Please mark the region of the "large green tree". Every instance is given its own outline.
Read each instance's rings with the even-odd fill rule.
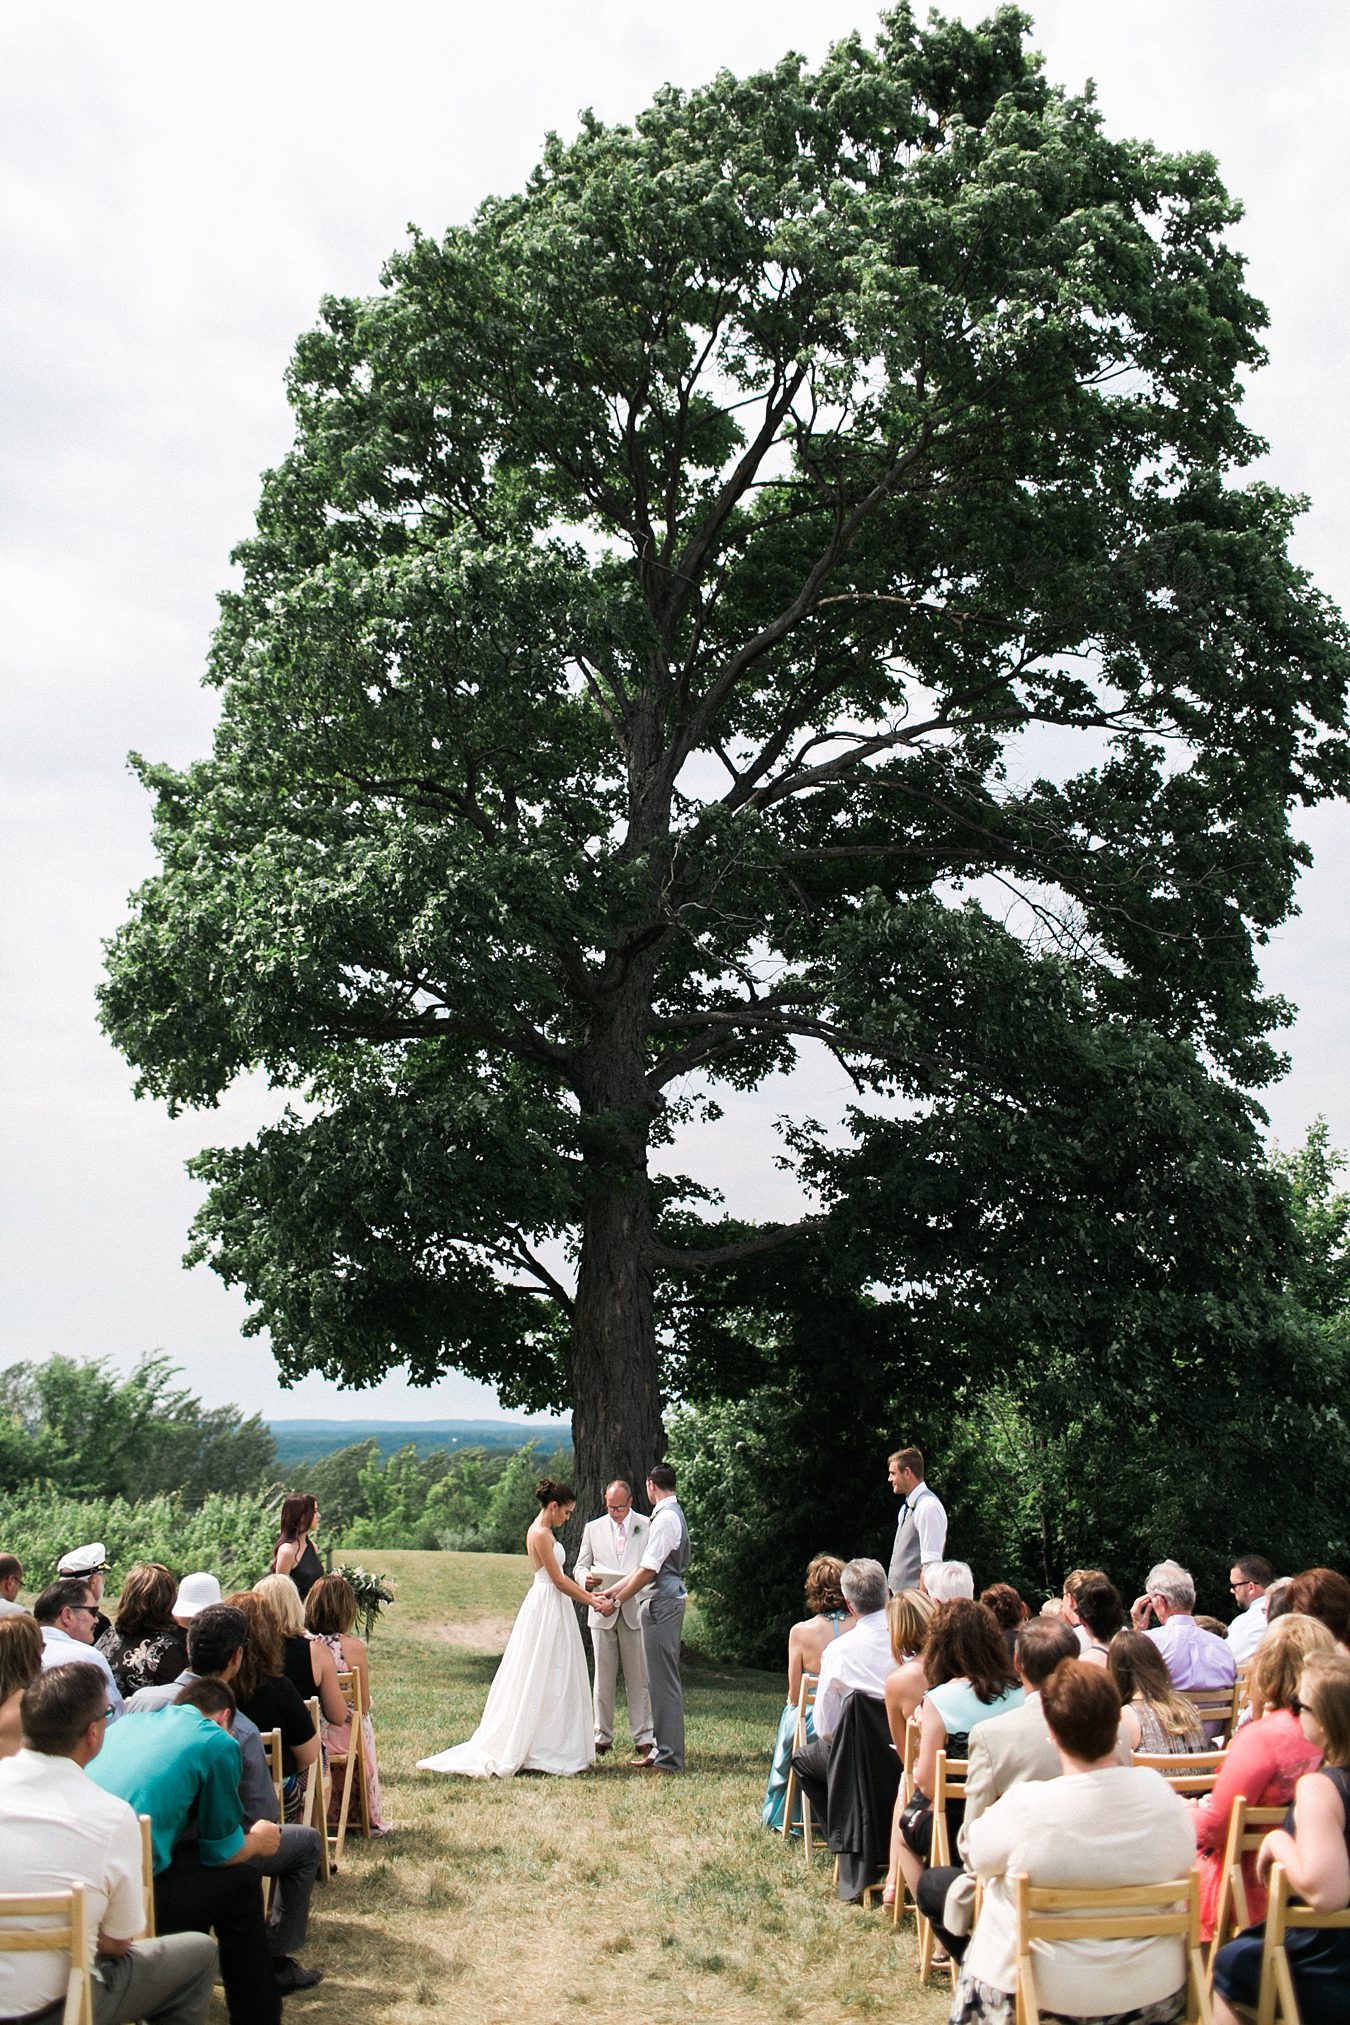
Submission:
[[[1224,235],[1237,213],[1210,160],[1109,136],[1092,101],[1049,84],[1013,8],[974,30],[896,9],[823,61],[660,95],[629,129],[586,118],[573,142],[550,139],[529,185],[438,240],[415,235],[368,300],[327,300],[290,373],[296,444],[266,484],[210,658],[222,708],[213,756],[181,773],[143,762],[163,865],[111,947],[103,1019],[153,1095],[203,1106],[252,1068],[305,1100],[250,1145],[206,1154],[195,1251],[245,1288],[286,1375],[317,1369],[358,1384],[401,1362],[424,1382],[457,1365],[528,1407],[570,1402],[583,1495],[618,1471],[637,1480],[662,1444],[661,1284],[800,1236],[793,1228],[723,1233],[697,1185],[653,1178],[651,1152],[722,1083],[747,1090],[812,1046],[832,1052],[859,1091],[853,1169],[822,1158],[823,1134],[798,1120],[789,1143],[819,1193],[809,1227],[904,1166],[875,1134],[930,1121],[929,1166],[940,1191],[957,1161],[938,1128],[954,1108],[1061,1137],[1079,1124],[1080,1075],[1058,1096],[1053,1046],[1010,1095],[1007,1032],[1035,1033],[1040,1009],[1107,1061],[1129,1041],[1185,1050],[1219,1086],[1260,1084],[1275,1064],[1253,948],[1287,913],[1300,856],[1287,813],[1344,783],[1345,633],[1286,552],[1294,504],[1235,475],[1259,447],[1238,416],[1265,318]],[[1100,1076],[1101,1130],[1122,1101]]]

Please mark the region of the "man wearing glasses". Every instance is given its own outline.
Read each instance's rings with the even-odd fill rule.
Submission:
[[[124,1703],[107,1658],[93,1645],[97,1608],[86,1581],[72,1577],[54,1583],[41,1593],[33,1607],[33,1614],[42,1630],[44,1671],[67,1663],[78,1662],[98,1667],[103,1674],[111,1718],[122,1715]]]
[[[1240,1613],[1229,1625],[1228,1642],[1236,1663],[1241,1665],[1251,1658],[1264,1636],[1267,1628],[1268,1599],[1266,1592],[1274,1578],[1272,1563],[1258,1555],[1248,1555],[1236,1558],[1230,1571],[1230,1588]]]

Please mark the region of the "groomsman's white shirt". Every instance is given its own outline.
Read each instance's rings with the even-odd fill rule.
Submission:
[[[639,1564],[643,1568],[658,1572],[672,1551],[678,1546],[681,1536],[680,1524],[674,1508],[677,1503],[675,1494],[671,1493],[655,1501],[653,1506],[647,1543]]]
[[[84,1663],[97,1667],[103,1674],[110,1707],[110,1720],[123,1714],[124,1701],[106,1656],[95,1647],[73,1638],[57,1626],[48,1624],[41,1627],[43,1642],[42,1667],[44,1671],[69,1663]]]
[[[919,1537],[921,1564],[925,1569],[944,1557],[947,1528],[947,1515],[941,1502],[924,1482],[920,1482],[905,1500]]]
[[[837,1727],[842,1700],[849,1693],[857,1690],[879,1699],[883,1695],[885,1679],[897,1664],[892,1651],[887,1613],[885,1609],[861,1615],[823,1650],[813,1720],[816,1737],[829,1738]]]

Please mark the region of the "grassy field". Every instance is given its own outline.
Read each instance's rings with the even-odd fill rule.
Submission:
[[[597,1771],[567,1780],[527,1775],[505,1782],[478,1782],[417,1772],[415,1760],[471,1734],[529,1573],[524,1556],[379,1553],[364,1558],[392,1578],[398,1596],[372,1642],[372,1682],[385,1810],[399,1832],[379,1842],[350,1841],[342,1875],[317,1892],[306,1960],[326,1973],[314,1996],[287,1999],[289,2025],[330,2018],[359,2025],[405,2025],[442,2015],[467,2025],[593,2020],[629,2025],[886,2018],[904,2025],[938,2025],[949,2005],[943,1990],[919,1991],[912,1931],[836,1901],[823,1857],[809,1874],[799,1848],[761,1829],[758,1812],[783,1689],[780,1676],[691,1664],[685,1677],[690,1772],[659,1782],[628,1771],[619,1752]],[[692,1609],[686,1637],[698,1635]]]

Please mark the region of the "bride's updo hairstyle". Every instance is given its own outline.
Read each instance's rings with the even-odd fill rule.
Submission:
[[[546,1477],[539,1480],[536,1484],[534,1493],[541,1507],[546,1507],[549,1503],[575,1504],[575,1494],[571,1486]]]

